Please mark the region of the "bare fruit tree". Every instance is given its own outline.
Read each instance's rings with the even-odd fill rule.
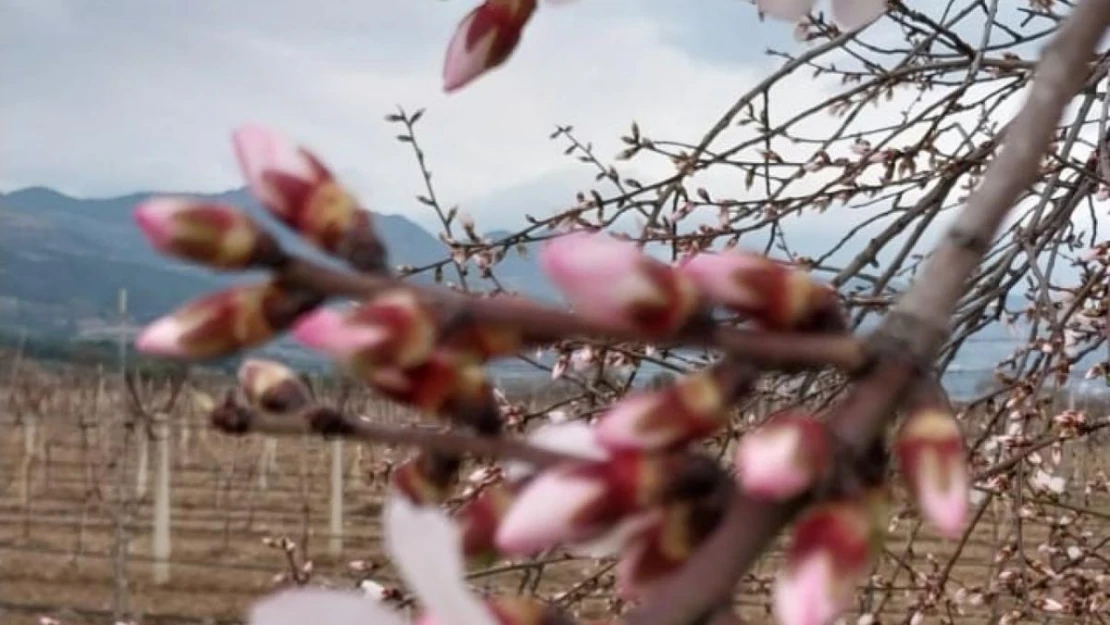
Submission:
[[[266,128],[245,125],[233,134],[237,157],[255,196],[282,223],[349,267],[342,271],[293,254],[238,208],[180,197],[154,198],[136,208],[136,220],[154,246],[168,254],[226,271],[266,269],[268,279],[202,297],[146,327],[137,344],[146,353],[191,360],[228,356],[262,344],[283,332],[332,358],[377,393],[440,419],[435,427],[385,425],[315,401],[290,370],[262,362],[210,412],[213,425],[229,433],[317,434],[418,448],[410,460],[393,471],[383,517],[386,548],[426,616],[451,623],[528,623],[581,616],[579,598],[597,592],[607,571],[615,571],[613,601],[590,617],[642,625],[682,625],[739,618],[733,604],[739,585],[785,528],[792,535],[775,581],[774,614],[786,625],[830,623],[853,606],[874,620],[874,604],[855,601],[859,585],[895,587],[871,573],[891,555],[882,545],[902,485],[932,528],[959,547],[948,563],[909,571],[914,591],[907,620],[985,604],[1004,623],[1044,613],[1094,614],[1105,604],[1104,580],[1084,565],[1092,548],[1074,522],[1054,519],[1047,566],[1025,557],[1021,523],[1044,511],[1028,491],[1051,492],[1064,443],[1091,435],[1109,422],[1072,410],[1056,410],[1042,398],[1087,362],[1091,377],[1108,371],[1096,352],[1105,342],[1110,244],[1099,240],[1099,211],[1108,194],[1106,53],[1097,51],[1110,19],[1107,2],[1033,2],[1026,8],[991,0],[916,3],[833,0],[833,22],[812,14],[812,3],[759,1],[763,13],[795,20],[800,52],[781,53],[782,67],[746,93],[697,141],[665,139],[633,123],[617,159],[673,171],[651,182],[629,178],[565,126],[552,135],[584,164],[597,170],[597,188],[583,190],[570,208],[496,241],[481,237],[472,218],[440,201],[416,133],[423,110],[389,116],[413,151],[426,183],[417,200],[440,217],[449,254],[432,267],[392,269],[372,219],[316,155]],[[508,60],[537,9],[535,0],[488,0],[465,18],[448,49],[443,86],[457,90]],[[554,553],[603,558],[607,563],[550,602],[531,596],[478,596],[466,584],[464,565],[481,559],[546,557]],[[977,520],[993,502],[1007,502],[1018,529],[991,585],[950,590],[950,573]],[[997,382],[979,396],[955,406],[943,386],[947,367],[986,329],[1001,323],[1021,330],[1025,344],[992,366]],[[306,587],[269,596],[254,607],[252,623],[273,625],[333,612],[392,624],[402,617],[355,595]],[[529,412],[489,381],[487,363],[514,356],[546,369],[568,389],[545,410]],[[498,265],[519,252],[532,253],[574,311],[517,296],[498,276]],[[806,220],[840,225],[835,238],[796,246],[791,235]],[[799,75],[831,88],[827,96],[781,102]],[[674,376],[645,390],[635,383],[649,364]],[[778,408],[764,423],[745,417],[757,401]],[[478,465],[460,494],[455,486],[464,461]],[[409,279],[426,271],[448,287]],[[323,307],[336,297],[355,301],[344,309]],[[690,182],[708,173],[720,188]],[[1086,487],[1107,490],[1105,475]]]

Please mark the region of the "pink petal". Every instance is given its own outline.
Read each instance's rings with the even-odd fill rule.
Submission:
[[[811,484],[812,476],[797,462],[801,446],[801,432],[796,428],[782,427],[762,432],[758,430],[742,438],[737,451],[736,466],[742,488],[749,494],[757,497],[783,500],[799,494]]]
[[[175,316],[171,315],[159,319],[145,327],[138,336],[135,343],[136,349],[143,353],[159,356],[174,357],[184,357],[188,355],[188,351],[181,342],[184,334],[188,330]]]
[[[377,602],[368,600],[359,593],[351,590],[338,590],[308,587],[302,587],[282,591],[271,595],[255,603],[250,610],[247,625],[304,625],[311,622],[320,625],[405,625],[405,621],[400,615]]]
[[[466,46],[469,32],[477,16],[484,8],[481,4],[465,16],[456,29],[449,43],[443,69],[443,87],[445,91],[450,92],[462,87],[476,78],[486,71],[486,61],[493,39],[496,35],[496,31],[492,30],[471,50],[467,50]]]
[[[516,499],[503,519],[497,533],[496,544],[504,553],[512,555],[530,555],[565,541],[572,541],[581,536],[583,528],[578,526],[577,517],[582,510],[607,495],[607,487],[602,481],[568,473],[556,469],[542,473],[526,486]]]
[[[736,272],[749,269],[758,269],[767,263],[766,259],[745,253],[714,253],[704,252],[695,255],[678,267],[678,271],[689,278],[708,298],[725,305],[743,309],[753,308],[759,306],[763,298],[761,294],[748,288],[733,277]]]
[[[161,251],[170,251],[173,238],[173,219],[175,214],[197,204],[195,201],[178,197],[160,197],[145,201],[137,206],[133,212],[133,217],[140,229],[155,248]]]
[[[263,126],[250,124],[239,127],[233,134],[233,145],[243,175],[256,198],[271,211],[280,216],[288,215],[292,212],[285,199],[285,195],[270,182],[265,174],[269,172],[280,173],[294,178],[313,180],[317,175],[312,163],[298,147],[279,134]]]
[[[852,30],[865,26],[878,18],[886,12],[886,0],[832,0],[832,13],[837,24],[843,29]]]
[[[783,571],[777,579],[774,595],[774,610],[777,620],[783,625],[827,625],[835,620],[846,606],[835,597],[834,592],[835,579],[833,575],[833,566],[828,555],[824,553],[817,553],[794,565],[791,569]]]
[[[950,468],[945,480],[931,479],[922,479],[918,485],[917,502],[922,512],[937,529],[945,536],[952,539],[959,538],[964,530],[969,510],[970,488],[968,471]],[[940,468],[922,467],[923,474],[936,473]],[[940,461],[936,454],[931,454],[928,459],[922,458],[925,463]]]
[[[756,3],[759,10],[766,15],[772,18],[777,19],[793,21],[798,21],[807,15],[813,8],[815,4],[815,0],[757,0]]]
[[[318,309],[300,318],[293,328],[291,333],[294,339],[313,349],[323,352],[340,361],[346,361],[361,351],[377,346],[388,339],[388,332],[383,328],[374,326],[348,323],[344,315],[333,310],[325,309]]]
[[[655,427],[645,430],[643,420],[645,416],[658,408],[660,399],[656,393],[644,393],[633,395],[628,395],[617,403],[600,418],[596,427],[597,439],[610,448],[655,449],[664,447],[673,441],[674,435],[666,428]]]
[[[650,297],[657,289],[639,270],[644,258],[638,248],[631,242],[618,240],[606,234],[576,232],[550,240],[539,253],[539,261],[542,268],[580,314],[607,321],[622,317],[629,301],[641,297]]]

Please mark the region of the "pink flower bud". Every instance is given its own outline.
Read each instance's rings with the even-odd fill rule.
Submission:
[[[850,605],[856,585],[865,577],[878,549],[874,512],[865,499],[820,504],[805,513],[793,529],[793,541],[786,554],[786,562],[776,582],[774,593],[774,610],[778,621],[784,625],[829,625]]]
[[[177,197],[164,197],[145,201],[135,208],[133,216],[143,233],[155,248],[162,253],[221,269],[244,269],[256,263],[267,244],[272,247],[273,243],[250,217],[233,207],[228,205]]]
[[[518,45],[523,29],[536,9],[536,0],[487,0],[465,16],[457,28],[449,44],[443,70],[443,85],[446,92],[455,91],[505,62]]]
[[[238,371],[239,385],[251,406],[272,412],[281,413],[297,410],[307,406],[311,403],[311,392],[305,383],[293,370],[281,363],[269,360],[251,358],[243,361]]]
[[[308,346],[328,354],[345,365],[359,371],[367,371],[379,367],[413,367],[425,361],[430,355],[435,344],[436,334],[435,320],[413,292],[407,289],[399,288],[385,292],[342,313],[321,309],[301,319],[293,330],[293,338]]]
[[[939,409],[931,408],[918,411],[910,415],[899,431],[895,451],[907,484],[923,514],[945,537],[958,538],[963,531],[967,518],[970,494],[970,479],[963,440],[957,424],[951,414]]]
[[[682,377],[669,387],[657,391],[632,394],[617,402],[601,418],[596,427],[599,442],[612,449],[630,449],[659,450],[682,445],[711,434],[726,422],[731,392],[722,386],[722,381],[711,368]]]
[[[295,320],[298,316],[318,303],[319,298],[305,294],[287,291],[272,281],[259,284],[239,285],[201,297],[186,304],[175,312],[148,325],[137,338],[136,347],[139,351],[154,355],[198,360],[226,356],[241,350],[259,345],[271,339]]]
[[[338,182],[330,171],[311,153],[270,129],[255,125],[247,125],[235,130],[233,141],[240,167],[254,194],[267,210],[307,240],[321,249],[349,259],[360,254],[375,256],[369,262],[359,264],[369,269],[384,261],[384,251],[370,233],[371,216]]]
[[[740,441],[734,461],[741,487],[751,496],[776,500],[784,500],[797,496],[812,486],[828,466],[830,451],[827,431],[824,424],[806,415],[790,412],[783,412],[771,417],[767,423],[743,437]]]
[[[577,232],[552,239],[540,252],[539,261],[543,269],[581,315],[598,321],[628,326],[649,334],[664,335],[681,327],[696,309],[696,294],[690,282],[670,267],[641,253],[635,244],[600,233],[592,234]]]
[[[753,318],[770,330],[799,329],[814,321],[816,317],[836,308],[835,292],[812,279],[807,273],[757,254],[742,252],[709,253],[705,251],[690,258],[677,269],[680,273],[690,278],[706,298]]]
[[[558,466],[541,473],[525,485],[503,519],[496,536],[497,545],[503,553],[514,555],[530,555],[561,543],[578,543],[597,538],[613,528],[625,517],[640,511],[658,495],[657,489],[662,479],[663,465],[656,459],[633,453],[616,454],[607,461]]]
[[[502,520],[513,502],[516,489],[504,482],[499,482],[486,487],[476,496],[461,507],[455,514],[462,530],[463,555],[468,558],[486,558],[497,555],[495,537]]]

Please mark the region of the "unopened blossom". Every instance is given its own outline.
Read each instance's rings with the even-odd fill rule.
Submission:
[[[735,384],[726,368],[710,368],[683,376],[673,384],[660,390],[641,392],[628,395],[613,405],[600,419],[596,428],[598,439],[603,445],[616,449],[633,449],[656,450],[680,445],[713,433],[726,422]]]
[[[259,125],[244,125],[233,133],[233,143],[240,167],[254,195],[269,212],[320,249],[340,256],[364,270],[379,269],[385,264],[385,250],[371,233],[371,214],[362,208],[353,195],[341,186],[329,169],[314,155],[275,131]]]
[[[413,367],[427,360],[435,345],[436,335],[435,319],[411,289],[397,288],[386,291],[342,312],[325,309],[319,309],[299,320],[293,331],[294,338],[309,347],[326,353],[344,365],[358,372],[365,372],[381,367]]]
[[[720,253],[704,252],[692,256],[677,269],[680,273],[690,278],[705,298],[748,316],[767,328],[775,330],[798,329],[819,321],[822,314],[835,310],[837,305],[835,292],[827,286],[814,281],[808,273],[758,254],[740,251],[729,251]]]
[[[834,19],[839,26],[846,29],[855,29],[868,24],[886,12],[886,0],[831,0],[831,8]],[[814,8],[817,0],[755,0],[760,12],[773,18],[794,21],[803,20]]]
[[[266,359],[250,358],[243,361],[238,369],[237,376],[240,388],[250,404],[255,407],[270,412],[281,413],[297,410],[306,406],[311,402],[311,391],[300,376],[284,364]]]
[[[488,375],[479,364],[450,350],[437,349],[418,365],[406,368],[393,366],[351,369],[353,373],[383,396],[433,415],[448,417],[472,426],[485,433],[494,434],[501,428],[500,414]]]
[[[273,282],[239,285],[201,297],[187,303],[176,311],[147,325],[136,339],[136,347],[140,352],[161,356],[198,360],[225,356],[263,343],[273,338],[290,324],[301,314],[319,301],[315,296],[287,290]]]
[[[742,437],[738,446],[734,463],[740,485],[751,496],[775,500],[785,500],[798,495],[813,486],[830,462],[829,434],[823,423],[806,414],[788,411],[775,414],[763,425]]]
[[[930,408],[914,411],[900,429],[895,446],[895,451],[908,487],[913,494],[923,515],[945,536],[956,538],[962,533],[967,519],[971,486],[966,454],[961,433],[952,414],[943,410]]]
[[[562,543],[581,543],[604,536],[625,520],[641,515],[657,499],[668,472],[674,468],[660,457],[628,452],[612,454],[606,461],[575,463],[560,465],[543,471],[526,484],[501,522],[496,538],[497,547],[504,553],[512,555],[530,555]]]
[[[458,26],[448,46],[443,69],[443,89],[448,92],[454,91],[470,83],[480,76],[504,63],[516,48],[521,38],[522,32],[536,8],[537,0],[487,0],[465,16]]]
[[[257,264],[266,253],[273,254],[276,250],[273,240],[263,232],[256,222],[237,208],[225,204],[179,197],[158,197],[140,203],[133,211],[134,220],[153,247],[162,253],[220,269],[242,269]]]
[[[879,545],[875,523],[878,516],[868,495],[859,498],[822,503],[804,513],[793,529],[792,541],[786,555],[786,561],[777,578],[774,593],[774,612],[781,625],[829,625],[850,605],[857,584],[865,578],[878,551]]]
[[[621,551],[616,570],[618,592],[625,598],[634,599],[650,593],[652,586],[680,569],[717,527],[724,514],[728,500],[728,496],[711,496],[692,500],[684,500],[669,502],[660,508],[657,517],[626,542]]]
[[[495,537],[501,522],[515,498],[518,488],[505,482],[498,482],[485,487],[455,512],[455,518],[461,527],[463,535],[463,555],[469,559],[489,560],[496,556],[497,552]]]
[[[599,322],[632,328],[649,334],[662,335],[672,332],[688,321],[697,308],[697,294],[690,280],[669,266],[642,253],[633,242],[619,240],[607,234],[576,232],[555,238],[546,244],[539,254],[539,262],[544,271],[564,294],[579,314]]]

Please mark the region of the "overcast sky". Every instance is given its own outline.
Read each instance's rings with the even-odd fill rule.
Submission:
[[[584,0],[565,6],[541,5],[509,65],[449,97],[440,90],[442,55],[455,25],[477,0],[156,0],[0,0],[0,190],[44,184],[78,196],[95,197],[151,190],[216,191],[241,186],[228,139],[230,129],[249,120],[273,125],[312,147],[376,210],[419,217],[423,209],[411,199],[421,185],[409,152],[393,140],[396,130],[382,120],[397,105],[428,110],[420,132],[442,197],[476,213],[547,213],[572,199],[566,195],[593,173],[562,154],[562,147],[547,138],[556,123],[570,123],[607,158],[616,153],[619,138],[633,118],[660,136],[699,137],[734,99],[775,64],[764,55],[765,48],[797,49],[789,24],[759,21],[749,0]]]

